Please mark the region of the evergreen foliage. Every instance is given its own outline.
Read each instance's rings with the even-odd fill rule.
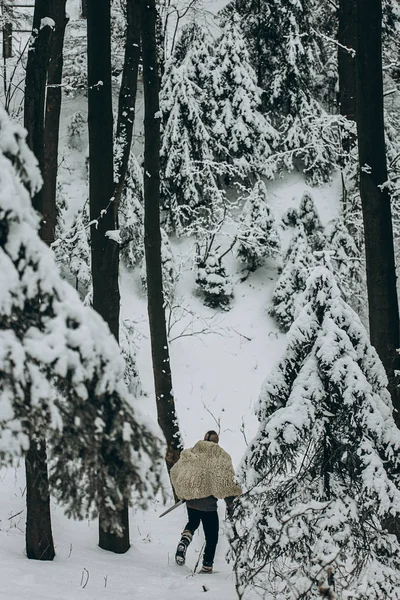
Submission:
[[[233,286],[230,278],[227,274],[224,266],[222,263],[222,259],[212,247],[214,237],[207,241],[202,252],[199,244],[197,247],[197,254],[196,258],[197,268],[196,283],[199,287],[203,295],[205,305],[214,308],[220,307],[228,311],[233,294]]]
[[[306,234],[303,225],[300,223],[295,229],[289,248],[285,257],[285,264],[276,284],[272,298],[272,305],[268,311],[271,316],[275,317],[280,327],[284,331],[288,331],[293,322],[296,315],[297,305],[297,299],[300,293],[305,290],[307,279],[310,273],[311,268],[315,266],[316,262]]]
[[[237,501],[232,519],[230,541],[239,598],[249,586],[256,587],[264,599],[309,600],[319,597],[328,578],[335,588],[335,598],[351,597],[360,600],[380,600],[384,598],[397,598],[400,592],[400,548],[395,536],[388,533],[382,524],[387,517],[400,517],[399,465],[400,434],[396,426],[384,368],[357,315],[342,298],[333,276],[325,267],[316,267],[308,279],[304,305],[289,331],[286,353],[264,383],[258,405],[259,430],[249,446],[242,464],[242,474],[249,491]]]
[[[144,224],[143,191],[143,175],[135,156],[131,154],[128,165],[128,170],[120,203],[118,216],[119,220],[120,238],[120,257],[124,264],[129,268],[133,268],[143,260],[144,254]]]
[[[274,257],[279,253],[281,244],[278,231],[275,224],[275,220],[268,202],[268,194],[265,184],[260,180],[254,186],[246,200],[240,220],[239,229],[237,238],[239,243],[237,251],[238,256],[247,266],[249,270],[253,271],[264,262],[265,258]]]
[[[5,112],[0,111],[0,170],[2,181],[0,197],[0,256],[2,279],[0,294],[0,358],[1,382],[0,459],[3,465],[26,453],[31,435],[47,438],[51,453],[50,482],[57,498],[65,504],[67,513],[78,518],[93,516],[100,507],[106,516],[106,522],[112,529],[116,529],[115,513],[134,492],[135,503],[144,506],[160,485],[161,450],[157,432],[133,409],[133,401],[123,381],[124,363],[115,340],[98,314],[81,303],[75,290],[60,277],[52,252],[38,237],[39,217],[31,207],[31,198],[42,185],[36,161],[25,144],[25,131],[11,124]]]
[[[58,222],[57,238],[52,247],[54,251],[56,260],[63,275],[76,289],[79,292],[81,299],[85,299],[92,289],[91,263],[90,248],[90,239],[89,216],[88,202],[86,201],[81,209],[79,209],[73,219],[70,227],[68,229],[64,224],[60,228],[60,219]]]
[[[333,253],[330,259],[334,273],[344,299],[360,316],[365,296],[362,291],[364,281],[362,276],[363,268],[360,252],[342,219],[338,218],[330,221],[326,227],[325,232],[328,250],[332,251]]]
[[[300,202],[298,212],[298,221],[302,223],[309,242],[312,249],[318,251],[323,249],[326,243],[325,237],[323,231],[323,227],[321,222],[311,194],[306,191],[303,195]]]
[[[215,155],[219,161],[234,164],[240,176],[245,177],[252,173],[262,172],[271,177],[274,171],[273,163],[267,170],[265,159],[270,156],[277,143],[278,135],[269,121],[260,113],[261,91],[256,82],[256,75],[252,66],[243,36],[240,29],[238,17],[234,14],[226,20],[213,57],[209,96],[211,104],[209,116]]]
[[[223,194],[217,187],[217,170],[214,160],[211,137],[204,118],[204,107],[207,99],[204,84],[205,71],[209,69],[207,50],[202,31],[196,28],[192,32],[190,47],[186,48],[183,42],[176,49],[181,61],[176,67],[173,56],[165,72],[160,95],[160,107],[163,117],[162,143],[160,152],[161,168],[161,192],[162,206],[167,213],[166,228],[174,230],[180,236],[189,226],[195,230],[201,226],[207,226],[219,219],[223,200]],[[185,47],[186,55],[182,56]]]

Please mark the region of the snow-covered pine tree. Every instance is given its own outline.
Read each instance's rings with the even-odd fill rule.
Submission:
[[[263,90],[263,108],[265,113],[273,116],[273,124],[279,131],[279,156],[272,155],[271,160],[274,167],[278,158],[278,167],[291,170],[295,168],[304,169],[311,183],[318,183],[329,178],[334,167],[341,157],[340,139],[338,133],[344,119],[337,115],[328,115],[319,101],[315,84],[322,69],[321,56],[321,37],[316,33],[318,26],[314,23],[315,15],[320,15],[319,2],[294,0],[271,0],[267,2],[260,2],[256,0],[234,0],[224,11],[226,15],[239,14],[241,27],[250,51],[253,66],[257,75],[257,83]]]
[[[81,209],[79,209],[73,219],[70,227],[62,226],[57,228],[57,239],[52,245],[58,265],[64,278],[72,284],[79,293],[82,301],[91,293],[92,287],[90,247],[89,209],[87,200]]]
[[[324,234],[324,230],[313,199],[311,194],[307,191],[305,191],[301,199],[298,210],[298,220],[302,223],[312,249],[319,251],[323,249],[326,243],[326,240]]]
[[[326,244],[327,249],[332,251],[333,253],[330,259],[336,279],[344,299],[360,315],[364,313],[366,308],[366,299],[365,279],[362,274],[363,268],[360,252],[353,238],[350,234],[342,218],[331,219],[325,228]]]
[[[254,271],[259,266],[263,264],[265,258],[274,257],[279,253],[281,245],[279,235],[271,209],[268,200],[268,194],[264,181],[258,180],[248,196],[244,205],[239,225],[237,239],[239,244],[237,250],[237,254],[241,261],[245,263],[250,271]]]
[[[124,264],[129,268],[135,267],[144,257],[144,225],[143,190],[143,175],[139,165],[135,156],[131,152],[124,189],[122,194],[118,212],[120,235],[120,257]]]
[[[67,513],[78,518],[93,516],[101,508],[111,528],[116,528],[115,511],[122,508],[125,499],[134,499],[135,503],[145,505],[160,486],[160,472],[163,459],[157,430],[133,408],[133,400],[123,380],[124,364],[117,343],[98,314],[82,304],[75,290],[61,278],[51,250],[38,237],[39,218],[32,208],[31,197],[41,186],[41,179],[35,158],[25,143],[25,130],[11,123],[4,110],[0,110],[0,259],[3,284],[0,288],[0,369],[1,373],[0,458],[2,464],[10,464],[15,458],[24,454],[33,435],[46,438],[51,455],[50,468],[50,483],[57,498],[65,504]]]
[[[182,235],[187,229],[194,230],[202,226],[208,227],[220,219],[224,196],[217,184],[217,172],[212,149],[210,134],[204,122],[203,106],[205,101],[205,91],[194,81],[197,77],[198,65],[190,53],[178,68],[173,65],[168,68],[163,79],[160,97],[160,106],[163,116],[162,142],[160,151],[161,169],[161,190],[162,208],[167,211],[166,228],[175,230],[178,235]],[[194,44],[192,51],[197,48]]]
[[[212,59],[212,70],[208,93],[210,105],[208,120],[214,146],[214,153],[219,161],[231,164],[235,167],[238,176],[244,178],[254,173],[262,173],[271,177],[274,172],[273,163],[267,170],[265,161],[271,154],[278,141],[278,134],[267,118],[260,111],[262,90],[258,87],[256,74],[251,64],[246,44],[240,29],[238,16],[234,12],[225,22]]]
[[[230,541],[238,594],[242,598],[248,586],[256,586],[263,598],[285,600],[311,600],[319,597],[318,589],[328,577],[335,587],[334,597],[361,600],[377,600],[400,597],[400,547],[395,536],[388,534],[383,524],[387,517],[400,517],[400,433],[396,426],[384,368],[357,315],[343,299],[331,272],[324,267],[316,267],[308,279],[305,304],[290,329],[285,354],[263,384],[257,409],[260,426],[243,459],[241,470],[248,492],[237,501],[233,516]]]
[[[213,244],[215,239],[215,235],[211,235],[202,246],[199,243],[196,247],[196,264],[197,268],[196,283],[199,287],[204,298],[205,305],[214,308],[219,307],[228,310],[231,301],[233,297],[233,287],[231,279],[228,275],[222,261],[222,256],[218,255],[217,251],[213,249]]]
[[[304,291],[306,286],[306,282],[311,270],[316,265],[316,260],[309,244],[308,237],[305,232],[303,226],[300,222],[295,228],[292,239],[284,260],[284,267],[277,281],[271,300],[272,304],[268,311],[271,316],[275,317],[280,327],[284,331],[288,331],[294,320],[297,308],[297,299],[300,293]]]

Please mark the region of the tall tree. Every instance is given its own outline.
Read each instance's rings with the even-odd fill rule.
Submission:
[[[144,125],[145,140],[144,157],[144,203],[145,207],[144,226],[144,233],[148,300],[148,309],[158,422],[164,434],[167,444],[166,463],[168,472],[179,458],[182,445],[176,413],[172,384],[172,377],[166,327],[162,277],[160,214],[160,110],[159,105],[160,77],[157,59],[157,41],[156,37],[157,11],[155,0],[140,0],[141,10],[141,26],[145,112]]]
[[[282,600],[311,600],[321,596],[328,599],[350,597],[356,600],[375,600],[398,597],[400,582],[400,545],[381,523],[382,516],[400,514],[399,455],[400,432],[395,424],[383,366],[359,318],[341,297],[332,273],[319,265],[312,272],[308,280],[302,308],[289,331],[286,351],[279,363],[264,382],[258,404],[259,430],[247,449],[241,469],[248,491],[237,503],[232,518],[231,543],[239,598],[249,585],[265,592],[264,598],[278,598]]]
[[[46,89],[53,32],[55,23],[52,19],[54,9],[57,4],[56,0],[36,0],[34,10],[32,36],[30,42],[26,71],[24,107],[24,124],[27,130],[27,142],[36,156],[42,173],[45,171],[45,123]],[[26,550],[28,558],[43,560],[53,560],[55,553],[51,525],[50,500],[47,465],[46,440],[32,431],[30,438],[30,446],[26,456],[26,495],[27,505]],[[49,245],[54,239],[53,220],[52,216],[54,209],[49,194],[44,194],[44,189],[39,187],[32,199],[33,206],[41,215],[40,235]]]
[[[126,0],[126,36],[124,64],[119,98],[116,139],[115,181],[116,179],[115,201],[118,207],[120,201],[127,174],[133,133],[133,128],[135,116],[135,107],[137,88],[137,83],[140,55],[140,8],[138,0]]]
[[[387,171],[384,129],[383,94],[381,29],[382,23],[382,0],[357,0],[356,14],[357,24],[356,73],[357,91],[357,125],[360,174],[360,189],[364,227],[370,334],[371,341],[377,350],[387,373],[397,424],[400,425],[400,400],[395,372],[399,369],[399,356],[397,350],[400,346],[398,299],[397,295],[390,194],[387,185]]]
[[[88,97],[89,157],[89,182],[90,220],[96,224],[91,227],[91,255],[93,290],[93,307],[106,321],[118,342],[119,336],[120,297],[118,277],[119,267],[119,251],[117,242],[107,236],[107,231],[118,229],[118,212],[116,204],[113,200],[114,192],[113,167],[113,125],[111,75],[111,45],[110,0],[106,0],[100,3],[96,0],[88,0],[87,7]],[[128,509],[127,503],[119,514],[120,528],[119,534],[111,530],[103,513],[99,511],[99,547],[118,553],[125,553],[130,548]],[[109,415],[111,422],[113,417]]]
[[[353,122],[356,118],[356,62],[355,58],[356,46],[356,0],[339,0],[338,11],[338,64],[339,86],[339,102],[340,114]]]
[[[60,120],[62,96],[63,51],[65,30],[68,21],[65,10],[67,0],[53,0],[51,17],[54,21],[54,28],[52,33],[47,78],[44,136],[44,145],[43,184],[42,192],[43,200],[43,208],[45,217],[42,227],[42,237],[49,244],[53,242],[55,238],[56,216],[56,199],[58,164],[58,155]]]
[[[140,415],[138,419],[132,398],[124,381],[124,364],[116,341],[106,324],[95,311],[82,305],[76,292],[60,275],[52,252],[38,236],[40,218],[29,202],[42,183],[36,160],[26,145],[24,131],[11,123],[5,111],[0,109],[0,168],[2,180],[0,195],[0,259],[2,276],[7,284],[0,286],[0,391],[2,408],[0,422],[0,463],[9,465],[28,450],[31,437],[46,439],[51,449],[50,483],[58,500],[66,506],[67,513],[74,518],[93,518],[102,506],[113,529],[119,527],[118,512],[127,496],[143,508],[159,489],[163,458],[156,429]],[[33,515],[40,520],[42,516],[37,512]]]

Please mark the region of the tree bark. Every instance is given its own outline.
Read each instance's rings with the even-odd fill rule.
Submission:
[[[116,153],[117,155],[115,163],[116,177],[115,202],[118,208],[123,190],[128,166],[133,134],[133,128],[135,116],[135,106],[137,91],[137,83],[140,54],[140,9],[139,0],[127,0],[127,26],[124,65],[119,98],[118,117],[116,135]]]
[[[356,121],[356,60],[354,55],[346,49],[356,51],[356,0],[339,0],[338,17],[338,41],[340,45],[338,47],[338,64],[339,86],[339,100],[340,114],[352,121]]]
[[[112,333],[118,341],[119,337],[119,322],[120,300],[118,276],[119,266],[119,252],[118,243],[107,237],[106,232],[118,229],[117,207],[113,199],[114,188],[113,173],[113,128],[111,72],[110,0],[87,0],[87,11],[88,95],[89,155],[89,184],[90,218],[97,223],[91,227],[91,255],[93,290],[93,307],[108,324]],[[126,502],[124,509],[120,511],[119,518],[122,532],[120,536],[108,529],[106,516],[99,511],[99,547],[117,553],[125,553],[129,548],[129,532],[128,507]]]
[[[32,37],[27,61],[25,85],[24,112],[24,125],[28,132],[27,139],[28,144],[38,160],[40,169],[43,175],[45,162],[44,148],[45,132],[45,110],[47,77],[53,29],[49,24],[43,26],[42,18],[52,17],[53,4],[55,0],[36,0],[34,12]],[[53,560],[55,553],[52,534],[49,487],[47,469],[46,443],[45,439],[38,439],[32,434],[30,441],[30,448],[26,457],[27,512],[26,535],[26,550],[28,558],[43,560]],[[44,217],[45,213],[43,189],[32,198],[33,207]],[[43,239],[44,228],[43,218],[40,233]],[[49,243],[54,240],[45,240]]]
[[[31,559],[42,560],[53,560],[55,553],[53,542],[50,509],[50,502],[49,485],[47,467],[46,444],[44,440],[36,440],[30,439],[30,448],[26,456],[25,464],[26,466],[26,492],[27,512],[26,535],[26,549],[27,557]]]
[[[60,118],[62,98],[63,51],[65,30],[68,20],[65,12],[66,0],[56,0],[53,4],[53,12],[52,17],[55,22],[55,28],[52,35],[51,46],[51,56],[48,67],[46,104],[45,115],[43,180],[42,197],[42,213],[44,218],[41,232],[43,240],[50,244],[54,242],[57,216],[56,198],[57,188],[58,158]]]
[[[399,320],[390,196],[387,187],[383,185],[387,182],[387,170],[384,128],[382,64],[381,30],[382,12],[381,0],[357,0],[357,53],[356,57],[357,111],[357,124],[360,173],[360,189],[362,204],[365,240],[366,265],[369,311],[370,338],[380,357],[387,373],[395,414],[396,424],[400,426],[400,405],[395,370],[399,370],[399,357],[396,350],[400,347]]]
[[[145,206],[144,231],[148,299],[148,307],[154,379],[158,421],[166,439],[167,447],[166,461],[168,472],[179,458],[182,446],[175,408],[172,384],[172,377],[166,327],[162,280],[160,214],[160,123],[159,100],[160,78],[157,60],[157,44],[156,39],[157,13],[155,0],[141,0],[141,24],[145,112],[144,127],[145,140],[144,159],[144,202]]]

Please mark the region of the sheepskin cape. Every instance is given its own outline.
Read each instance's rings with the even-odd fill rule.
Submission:
[[[203,498],[210,496],[221,499],[231,496],[238,496],[243,492],[236,482],[231,457],[218,444],[208,441],[198,441],[193,447],[182,451],[180,458],[170,471],[170,475],[173,487],[178,498],[188,500]]]

